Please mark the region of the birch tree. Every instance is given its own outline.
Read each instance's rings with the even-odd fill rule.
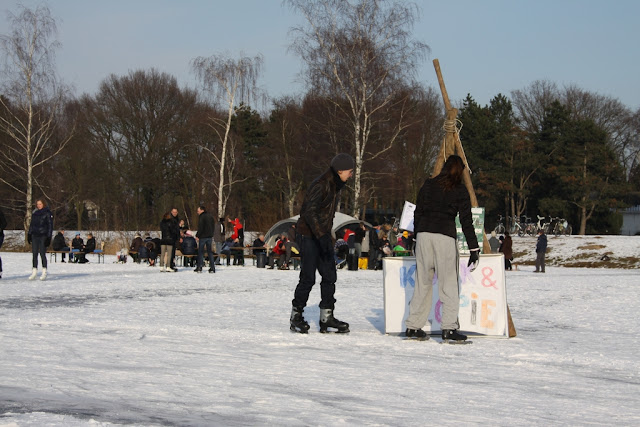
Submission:
[[[63,136],[58,133],[58,120],[64,105],[66,89],[59,81],[55,71],[55,52],[60,46],[56,40],[57,30],[56,23],[47,7],[39,6],[34,9],[19,6],[17,14],[8,12],[8,19],[11,28],[10,33],[0,36],[0,47],[3,59],[3,71],[1,79],[0,114],[0,130],[5,133],[11,141],[0,153],[0,181],[24,197],[25,216],[23,225],[26,233],[31,220],[34,186],[44,193],[46,189],[38,179],[36,171],[60,153],[71,139],[74,131],[73,126]],[[19,181],[6,178],[19,176]]]
[[[261,54],[252,58],[243,56],[237,59],[232,58],[226,55],[214,55],[210,57],[198,57],[192,61],[192,69],[202,85],[204,91],[215,106],[226,112],[222,118],[212,114],[209,119],[209,126],[213,133],[216,144],[212,147],[206,146],[201,147],[210,154],[217,169],[218,179],[216,195],[218,202],[218,218],[224,217],[227,203],[234,180],[234,170],[236,162],[235,150],[231,149],[233,143],[230,132],[235,108],[242,103],[250,103],[259,99],[259,92],[257,82],[261,72],[264,60]]]
[[[417,11],[415,4],[403,1],[371,0],[346,1],[340,0],[286,0],[289,6],[305,18],[305,25],[291,29],[294,39],[290,48],[304,60],[306,68],[303,74],[315,95],[326,97],[334,104],[338,117],[348,123],[351,135],[346,136],[355,158],[353,216],[359,217],[362,204],[361,196],[364,163],[379,157],[388,152],[402,133],[410,124],[408,110],[413,104],[408,99],[409,92],[404,90],[411,85],[419,61],[429,49],[426,44],[411,39],[410,31],[415,23]],[[405,91],[406,96],[397,96]]]

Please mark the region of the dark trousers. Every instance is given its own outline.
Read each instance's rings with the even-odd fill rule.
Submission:
[[[309,298],[310,293],[315,283],[316,269],[321,277],[321,301],[319,305],[320,309],[333,309],[336,301],[334,297],[335,291],[335,283],[337,279],[336,267],[333,250],[328,254],[321,254],[320,246],[318,240],[312,237],[303,236],[301,244],[301,270],[299,278],[299,282],[296,288],[292,305],[295,307],[305,307]]]
[[[545,252],[537,252],[536,265],[535,263],[536,271],[546,272],[545,271]]]
[[[215,270],[213,253],[212,246],[213,242],[211,237],[209,238],[200,238],[198,246],[198,261],[197,268],[202,269],[204,262],[204,252],[206,247],[208,257],[210,264],[210,269]]]
[[[377,268],[378,254],[379,253],[377,249],[370,246],[369,250],[368,269],[372,270]]]
[[[0,231],[0,248],[2,247],[4,239],[4,232],[2,231]],[[2,269],[2,260],[0,256],[0,274],[3,270]]]
[[[173,244],[170,256],[170,265],[169,263],[170,268],[174,269],[175,267],[175,260],[176,246],[177,246],[174,241],[174,244]]]
[[[276,261],[277,258],[278,260],[278,266],[281,267],[285,264],[286,260],[286,255],[285,253],[281,254],[278,254],[274,252],[271,252],[269,256],[269,266],[274,269],[274,265]]]
[[[42,267],[47,269],[46,249],[45,242],[47,238],[46,236],[32,236],[32,249],[33,259],[32,264],[33,268],[38,268],[38,256],[40,256],[42,261]]]

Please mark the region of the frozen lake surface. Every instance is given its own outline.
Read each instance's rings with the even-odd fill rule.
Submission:
[[[338,271],[336,317],[351,324],[350,335],[318,334],[319,290],[315,288],[305,315],[312,327],[309,335],[292,334],[288,328],[290,305],[298,274],[294,271],[263,270],[251,266],[219,268],[216,274],[195,274],[187,267],[176,273],[160,273],[158,269],[132,263],[114,264],[115,256],[106,256],[106,264],[50,264],[47,281],[28,281],[31,254],[2,253],[4,272],[0,285],[0,426],[105,426],[118,424],[199,426],[214,425],[413,425],[443,424],[542,425],[554,424],[640,425],[639,323],[638,318],[640,273],[633,269],[598,269],[547,267],[547,274],[534,274],[531,266],[507,273],[508,301],[518,335],[515,339],[475,338],[472,345],[458,346],[408,341],[384,334],[382,272]]]

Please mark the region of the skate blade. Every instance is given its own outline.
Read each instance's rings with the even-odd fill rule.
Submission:
[[[293,333],[308,334],[308,329],[303,329],[297,328],[293,326],[290,326],[290,331]]]
[[[428,341],[429,339],[428,335],[427,337],[422,338],[414,337],[404,337],[403,340],[412,341]]]
[[[459,345],[463,345],[472,344],[473,342],[474,341],[466,340],[442,340],[441,344]]]
[[[320,333],[327,334],[347,334],[351,331],[349,329],[343,330],[327,330],[329,329],[322,330],[321,328]]]

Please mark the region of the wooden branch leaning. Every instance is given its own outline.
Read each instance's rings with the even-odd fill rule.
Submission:
[[[463,158],[466,164],[466,159],[460,138],[456,130],[455,126],[447,126],[444,140],[434,167],[433,177],[437,175],[441,172],[446,158],[452,154],[456,154]],[[446,112],[446,121],[450,123],[455,123],[457,116],[458,110],[452,107],[446,88],[438,59],[434,59],[433,62],[444,103]],[[469,193],[472,207],[478,207],[478,201],[472,184],[468,162],[463,174],[463,180]],[[516,331],[507,305],[508,313],[509,337],[516,337]],[[486,233],[483,228],[483,253],[491,253],[491,250]]]

